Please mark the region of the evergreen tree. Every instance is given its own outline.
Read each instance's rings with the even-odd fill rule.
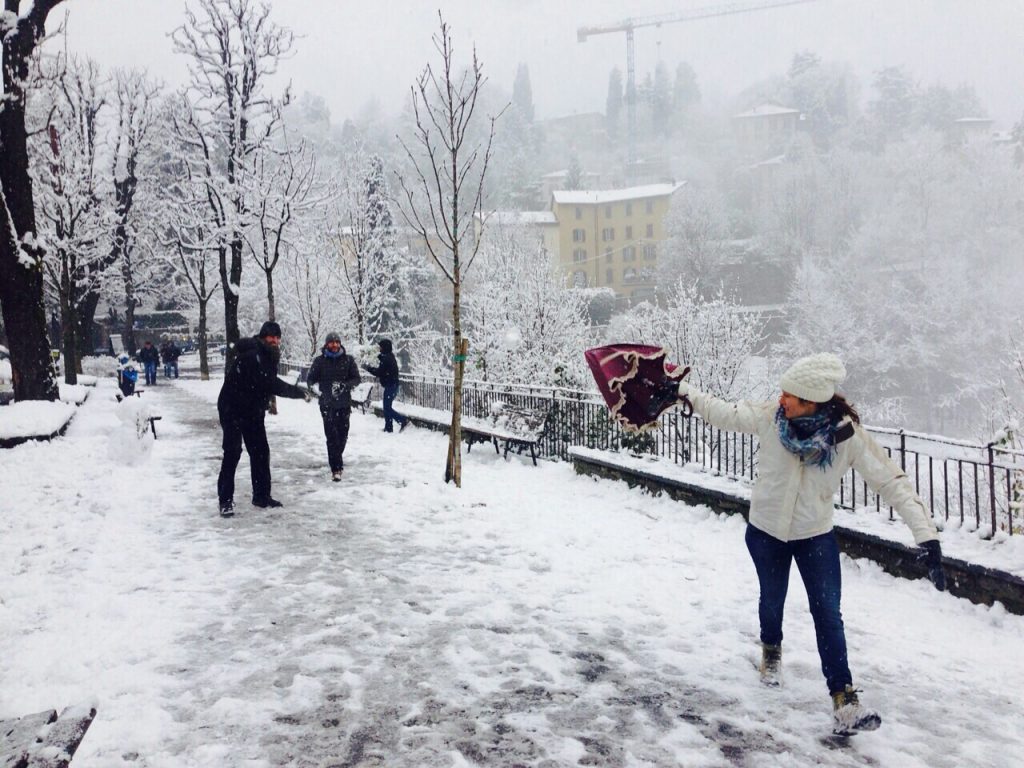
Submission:
[[[690,64],[682,61],[677,67],[672,92],[672,102],[673,110],[677,115],[685,113],[693,106],[700,102],[701,96],[695,72]]]
[[[384,171],[383,159],[378,155],[373,155],[369,160],[369,166],[364,180],[366,213],[366,226],[368,234],[368,255],[373,262],[380,264],[391,264],[395,257],[396,239],[394,223],[389,203],[390,193]],[[399,279],[390,281],[381,314],[380,331],[386,335],[391,335],[399,328],[408,325],[408,318],[402,317],[402,300],[405,287]]]
[[[672,95],[669,76],[667,68],[663,62],[659,61],[656,66],[650,98],[652,114],[652,126],[654,133],[663,136],[669,133],[672,108]]]
[[[614,68],[610,71],[606,104],[606,129],[609,137],[617,138],[619,134],[619,125],[623,104],[623,89],[622,74],[618,68]]]
[[[512,102],[528,125],[534,121],[534,109],[529,71],[526,64],[520,63],[517,69],[513,87]]]
[[[578,190],[582,188],[583,170],[578,155],[575,151],[570,154],[565,184],[565,189],[570,190]]]
[[[868,111],[876,121],[887,139],[898,139],[902,137],[905,130],[910,127],[914,114],[917,88],[910,76],[899,66],[882,67],[876,74],[873,83],[877,95],[868,105]]]

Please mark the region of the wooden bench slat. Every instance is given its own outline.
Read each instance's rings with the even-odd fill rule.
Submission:
[[[67,768],[96,715],[96,709],[83,706],[75,706],[64,709],[58,717],[56,710],[49,710],[0,723],[0,768]]]
[[[19,719],[3,721],[0,725],[0,768],[23,768],[27,766],[30,749],[36,742],[39,731],[58,717],[55,709],[29,715]]]
[[[96,715],[95,708],[69,707],[62,711],[56,722],[50,726],[41,746],[31,758],[27,768],[67,768]]]

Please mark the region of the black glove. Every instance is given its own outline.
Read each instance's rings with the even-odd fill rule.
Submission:
[[[928,578],[939,591],[945,591],[946,587],[946,580],[944,570],[942,564],[942,555],[940,543],[937,539],[923,542],[921,545],[921,551],[917,557],[918,561],[924,564],[927,569]]]
[[[650,382],[653,388],[651,397],[647,404],[647,415],[653,418],[659,415],[664,409],[677,400],[678,381],[665,377],[659,382]]]

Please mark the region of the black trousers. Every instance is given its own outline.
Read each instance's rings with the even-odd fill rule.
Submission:
[[[263,410],[256,415],[241,416],[229,412],[219,411],[219,418],[223,433],[223,455],[221,468],[218,480],[218,492],[219,500],[222,504],[233,499],[235,472],[241,456],[243,442],[249,456],[253,494],[253,498],[260,499],[269,498],[271,490],[271,481],[269,447],[266,435]]]
[[[350,425],[350,409],[346,407],[342,409],[333,409],[321,410],[326,441],[329,465],[332,472],[343,470],[343,454],[347,441]]]

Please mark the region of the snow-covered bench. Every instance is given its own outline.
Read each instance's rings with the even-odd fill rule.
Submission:
[[[484,418],[464,415],[461,420],[461,431],[470,451],[475,443],[490,442],[495,446],[496,451],[500,456],[503,444],[505,458],[514,447],[520,454],[528,450],[535,466],[537,463],[539,444],[543,437],[551,410],[551,403],[545,403],[536,407],[517,406],[501,402],[490,404],[490,414]],[[448,432],[453,414],[449,411],[402,403],[396,405],[396,409],[415,424]],[[380,416],[383,412],[380,403],[376,401],[373,405],[375,412]]]
[[[371,405],[371,399],[373,388],[372,382],[362,382],[352,389],[351,396],[352,408],[358,407],[364,414]]]
[[[537,465],[538,447],[544,433],[551,410],[549,402],[539,407],[516,406],[501,402],[491,403],[490,413],[487,418],[466,417],[462,422],[462,431],[467,441],[469,452],[475,442],[492,442],[497,453],[501,453],[499,442],[503,442],[505,459],[514,446],[520,454],[528,449],[534,465]]]
[[[0,721],[0,765],[4,768],[21,768],[28,766],[43,768],[67,768],[93,720],[97,710],[87,706],[67,707],[58,715],[54,709],[10,720]]]

